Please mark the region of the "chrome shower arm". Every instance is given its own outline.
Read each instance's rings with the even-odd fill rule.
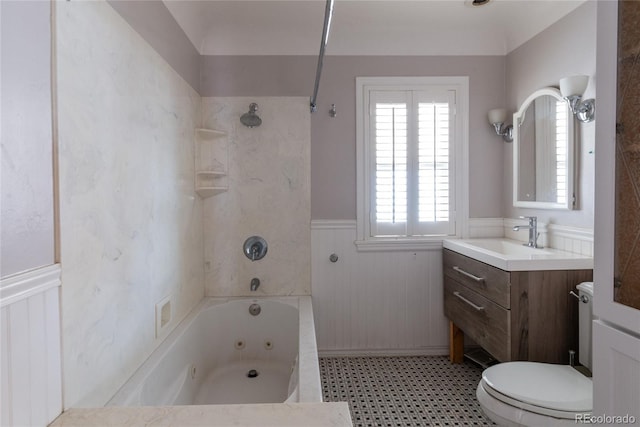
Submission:
[[[323,31],[318,60],[313,94],[310,103],[310,109],[311,113],[317,111],[317,107],[316,103],[323,63],[326,45],[328,40],[333,10],[334,0],[326,0],[325,13]]]

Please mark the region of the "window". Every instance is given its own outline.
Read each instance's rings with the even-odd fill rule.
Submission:
[[[569,113],[564,100],[557,100],[549,96],[545,96],[534,99],[534,113],[529,119],[535,128],[536,139],[530,143],[532,154],[535,158],[533,162],[525,156],[521,156],[521,161],[530,163],[529,179],[535,186],[535,191],[525,197],[530,200],[555,203],[567,206],[567,188],[568,180],[567,157],[568,127]],[[521,181],[526,181],[525,165],[520,164],[519,168],[523,171]]]
[[[466,150],[464,129],[468,78],[453,77],[449,78],[358,78],[358,219],[359,247],[372,243],[407,242],[426,241],[460,234],[460,219],[466,208],[462,206],[464,171],[462,165]]]
[[[556,113],[556,129],[555,142],[556,162],[555,169],[556,181],[555,185],[556,195],[556,203],[566,205],[567,203],[567,180],[568,176],[567,163],[567,141],[569,140],[568,131],[568,112],[565,105],[563,105],[563,101],[556,101],[555,109]],[[562,114],[563,110],[566,114]]]

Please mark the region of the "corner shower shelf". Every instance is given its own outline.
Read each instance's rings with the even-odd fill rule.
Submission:
[[[228,190],[227,176],[228,170],[228,154],[227,133],[223,131],[211,129],[199,128],[195,130],[195,191],[200,197],[205,198],[224,192]]]

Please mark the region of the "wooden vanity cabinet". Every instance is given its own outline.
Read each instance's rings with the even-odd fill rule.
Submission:
[[[468,336],[499,361],[527,360],[541,362],[567,364],[569,349],[578,351],[578,300],[569,294],[579,283],[592,280],[592,270],[505,271],[444,248],[443,260],[445,316],[450,320],[450,360],[455,363],[462,363],[464,336]]]

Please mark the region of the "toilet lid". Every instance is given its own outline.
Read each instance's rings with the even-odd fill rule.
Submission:
[[[531,405],[560,411],[573,412],[588,412],[592,410],[592,381],[568,365],[559,365],[531,362],[509,362],[492,366],[484,371],[482,377],[485,383],[493,389],[506,397]]]

